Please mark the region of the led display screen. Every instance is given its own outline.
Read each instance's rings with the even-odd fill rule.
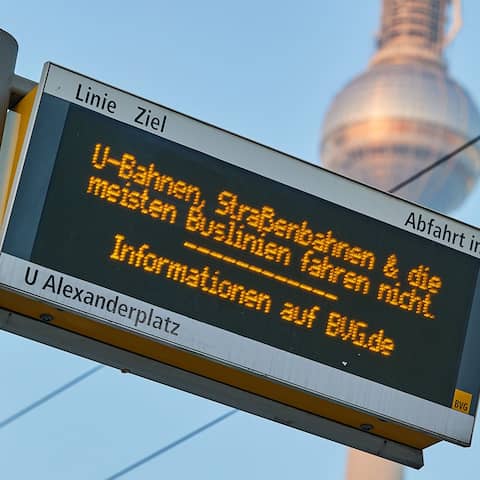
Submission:
[[[160,134],[169,127],[167,119],[139,109],[136,122],[150,127],[151,133],[66,100],[43,93],[3,246],[4,253],[186,316],[212,326],[448,407],[452,406],[478,273],[478,258],[378,220],[167,139]],[[140,309],[85,289],[77,289],[59,276],[38,280],[32,267],[25,272],[25,283],[80,304],[107,310],[135,327],[149,326],[174,339],[181,332],[181,322],[156,314],[153,308]],[[475,252],[480,246],[475,236],[469,236],[413,208],[404,225]],[[79,88],[76,95],[84,101],[86,93]],[[107,114],[115,106],[103,101]]]

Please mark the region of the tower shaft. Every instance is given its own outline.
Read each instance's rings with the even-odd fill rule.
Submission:
[[[423,61],[442,64],[442,53],[445,42],[446,7],[450,0],[383,0],[381,28],[377,38],[378,53],[373,58],[372,64],[387,62],[393,63]]]

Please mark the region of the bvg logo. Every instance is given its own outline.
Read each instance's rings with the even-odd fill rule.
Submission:
[[[469,413],[471,404],[472,396],[470,393],[457,389],[456,388],[452,404],[453,409],[467,414]]]
[[[468,413],[469,409],[469,403],[467,402],[463,402],[459,400],[455,400],[454,403],[454,409],[458,410],[463,411],[466,413]]]

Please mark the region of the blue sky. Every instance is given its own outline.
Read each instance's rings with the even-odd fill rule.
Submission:
[[[52,61],[308,161],[317,162],[322,119],[335,93],[354,75],[365,69],[374,46],[373,38],[379,24],[380,0],[320,2],[311,0],[226,2],[218,0],[136,1],[71,2],[47,0],[40,2],[20,1],[3,11],[1,27],[15,36],[20,46],[16,73],[38,81],[44,61]],[[105,367],[87,380],[0,431],[0,462],[3,478],[103,479],[229,410],[230,408]],[[338,480],[344,477],[346,449],[340,445],[240,412],[200,436],[180,446],[125,476],[130,479],[175,478],[228,479],[309,477]],[[90,361],[5,333],[0,333],[0,421],[92,366]],[[464,0],[464,27],[447,53],[451,72],[480,105],[479,68],[476,59],[480,5],[476,0]],[[469,450],[444,443],[426,450],[423,470],[406,470],[406,480],[465,478],[478,466],[480,439],[477,434]],[[480,220],[476,206],[480,197],[479,189],[454,216],[478,226]]]

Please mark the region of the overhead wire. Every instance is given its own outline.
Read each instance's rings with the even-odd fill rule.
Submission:
[[[194,430],[161,448],[137,461],[133,463],[109,477],[105,480],[115,480],[150,461],[194,437],[207,430],[230,417],[239,411],[235,409],[232,409],[200,427]]]
[[[480,138],[480,134],[472,139],[463,144],[459,147],[448,154],[442,157],[423,169],[412,175],[389,190],[387,191],[390,193],[394,193],[417,179],[430,171],[444,163],[450,159],[470,146],[476,143]]]
[[[33,410],[39,407],[69,389],[96,373],[104,367],[103,365],[97,365],[78,376],[60,386],[49,393],[13,414],[0,422],[0,429],[17,420]]]

